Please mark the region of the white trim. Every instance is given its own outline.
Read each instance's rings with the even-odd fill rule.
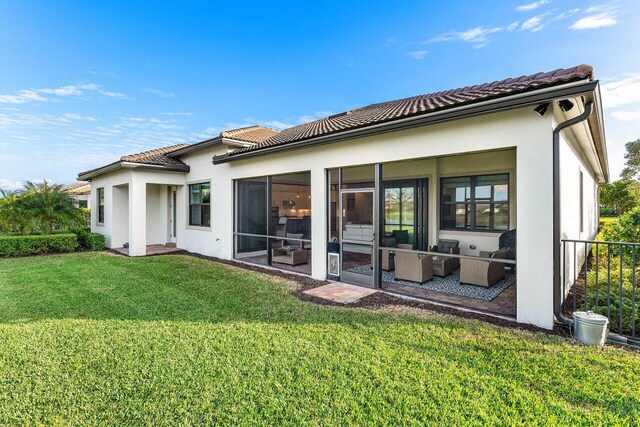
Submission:
[[[211,232],[212,230],[211,226],[208,227],[204,226],[200,226],[188,225],[187,224],[186,229],[198,231],[202,231]],[[188,218],[187,221],[188,223]]]

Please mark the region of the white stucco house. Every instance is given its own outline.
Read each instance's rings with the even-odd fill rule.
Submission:
[[[88,208],[91,192],[91,187],[90,183],[81,181],[66,185],[61,188],[61,191],[67,193],[74,201],[76,207],[83,208]]]
[[[78,179],[91,182],[91,230],[104,234],[109,248],[124,248],[132,256],[144,256],[151,245],[166,245],[205,255],[290,270],[316,278],[339,280],[510,318],[549,329],[554,325],[554,304],[558,306],[560,271],[565,261],[560,250],[561,238],[594,238],[598,224],[598,186],[608,182],[607,156],[599,86],[590,65],[580,66],[365,106],[281,131],[255,126],[227,131],[211,139],[124,156],[120,160],[79,174]]]

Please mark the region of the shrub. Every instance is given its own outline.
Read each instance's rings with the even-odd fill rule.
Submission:
[[[105,236],[99,233],[91,233],[89,227],[83,227],[72,231],[77,235],[78,244],[80,248],[88,250],[96,251],[105,250]]]
[[[616,216],[616,214],[614,210],[610,208],[605,207],[601,207],[600,210],[600,216],[603,217],[611,217]]]
[[[605,315],[610,314],[610,327],[613,332],[624,334],[631,334],[633,330],[640,330],[640,314],[634,310],[635,301],[640,302],[640,293],[637,288],[640,280],[640,248],[635,248],[630,245],[600,245],[591,249],[591,253],[594,257],[587,275],[586,291],[577,302],[581,309],[587,309]],[[610,242],[640,242],[640,206],[628,211],[617,220],[603,224],[595,240]],[[622,328],[619,326],[622,319]],[[634,266],[636,270],[634,276]]]
[[[0,236],[0,257],[15,257],[53,253],[74,252],[78,247],[78,240],[75,234],[68,233],[66,234],[44,235],[14,236]]]
[[[596,270],[592,270],[587,273],[586,305],[585,310],[590,310],[606,316],[609,312],[611,322],[610,329],[614,332],[621,334],[631,334],[635,322],[635,330],[640,330],[640,313],[633,311],[636,290],[633,285],[633,270],[629,268],[622,268],[622,282],[620,278],[619,262],[609,272],[604,268],[599,269],[596,283]],[[577,303],[583,309],[584,294]],[[619,321],[622,317],[622,329],[620,329]],[[640,273],[636,270],[636,277],[640,277]],[[607,311],[608,304],[610,305]]]
[[[88,233],[86,240],[86,245],[84,248],[94,251],[100,251],[105,249],[105,236],[99,233]]]
[[[640,207],[636,207],[626,213],[620,217],[619,221],[606,225],[598,235],[598,240],[610,241],[633,242],[640,242]]]

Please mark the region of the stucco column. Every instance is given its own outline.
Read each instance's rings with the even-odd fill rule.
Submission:
[[[129,255],[134,256],[141,256],[146,255],[146,194],[147,188],[146,181],[134,175],[133,174],[129,187]]]
[[[312,215],[312,277],[316,279],[322,280],[326,279],[326,266],[327,228],[327,214],[328,210],[327,203],[327,190],[325,170],[321,168],[311,169],[311,191],[312,195],[311,199]]]
[[[550,118],[542,124],[549,123],[548,132],[541,132],[538,140],[527,140],[517,146],[516,200],[517,206],[517,321],[550,329],[554,326],[553,303],[553,166],[552,132]]]

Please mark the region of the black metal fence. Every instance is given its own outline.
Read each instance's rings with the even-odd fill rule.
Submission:
[[[637,262],[640,257],[640,244],[637,243],[566,239],[562,241],[563,266],[561,286],[564,298],[563,313],[570,317],[576,311],[591,311],[608,317],[610,332],[624,338],[629,344],[640,345],[640,340],[637,334],[640,330],[640,321],[636,305],[638,267]]]

